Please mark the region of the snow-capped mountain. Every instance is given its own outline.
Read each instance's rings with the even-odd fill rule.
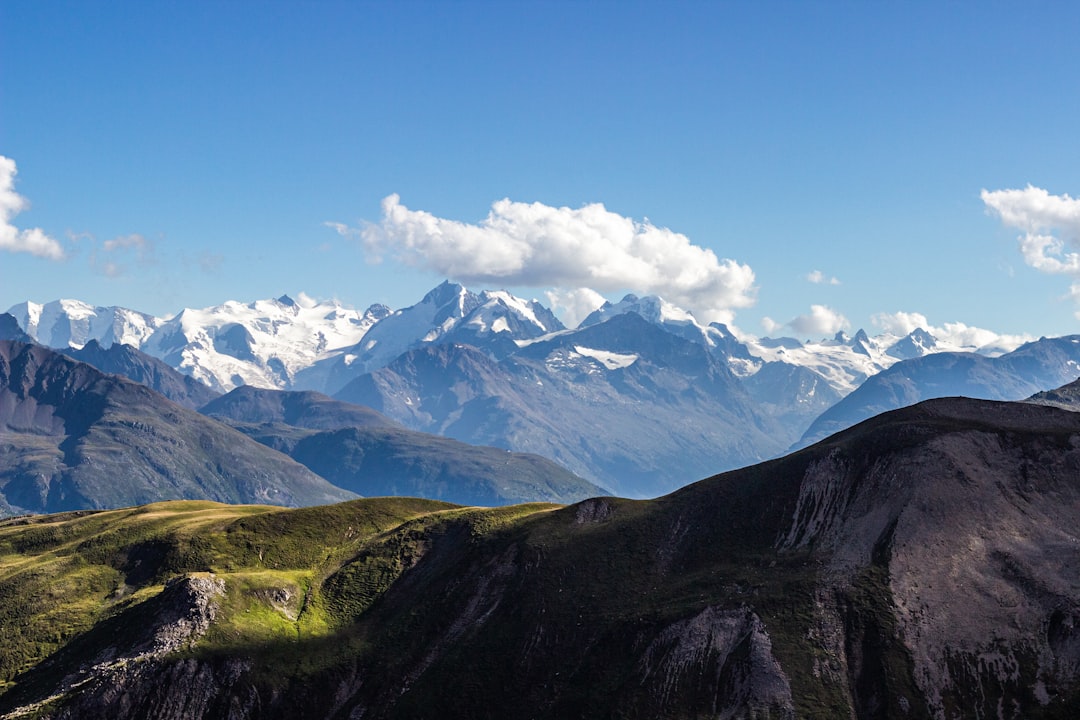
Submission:
[[[164,321],[151,315],[120,307],[96,307],[77,300],[63,299],[42,304],[27,301],[14,306],[7,311],[15,317],[25,332],[38,343],[55,348],[81,347],[93,338],[105,345],[120,343],[139,347]]]
[[[993,357],[971,352],[934,352],[900,361],[869,379],[814,420],[795,447],[804,447],[825,437],[881,413],[930,399],[951,396],[993,400],[1022,400],[1037,392],[1057,388],[1080,377],[1080,335],[1056,338],[1045,338],[1025,344],[1011,352]]]
[[[502,354],[514,351],[523,342],[564,330],[564,326],[549,309],[534,299],[529,301],[516,297],[505,291],[485,291],[478,295],[478,305],[474,308],[443,336],[446,341],[466,343],[481,347],[485,347],[496,354]]]
[[[632,312],[671,333],[695,343],[702,344],[712,353],[729,360],[732,371],[739,375],[749,374],[747,367],[757,368],[760,364],[749,354],[746,346],[723,324],[714,322],[707,326],[701,325],[691,313],[655,295],[641,297],[629,293],[618,303],[606,302],[582,321],[578,328],[583,328],[603,322],[617,315]]]
[[[668,334],[703,348],[730,372],[781,443],[795,442],[817,417],[868,379],[903,360],[958,349],[993,357],[1013,348],[956,346],[921,327],[904,336],[884,334],[872,338],[863,331],[821,340],[739,337],[723,324],[701,325],[691,313],[655,296],[628,295],[593,312],[575,329],[567,329],[541,302],[524,300],[504,291],[472,292],[457,283],[443,282],[414,305],[396,310],[374,304],[362,313],[335,301],[317,302],[301,294],[298,301],[287,296],[248,303],[231,301],[215,307],[183,310],[167,320],[118,307],[97,308],[71,299],[41,305],[27,301],[10,309],[20,325],[39,343],[58,347],[81,346],[93,339],[106,347],[117,342],[129,344],[221,392],[244,384],[269,389],[310,390],[333,394],[357,378],[376,371],[415,350],[443,345],[472,347],[493,361],[531,357],[534,345],[558,346],[544,367],[583,377],[634,368],[642,356],[641,337],[611,338],[604,347],[577,340],[579,334],[631,313]],[[403,394],[422,406],[424,388],[402,388]]]
[[[182,310],[171,318],[160,318],[121,307],[95,307],[76,300],[59,300],[44,304],[24,301],[8,311],[33,340],[41,344],[56,348],[81,347],[93,339],[106,348],[116,343],[129,345],[222,392],[246,384],[270,388],[291,388],[296,373],[336,354],[357,342],[371,326],[391,312],[386,306],[374,305],[362,313],[335,301],[317,302],[301,294],[299,302],[284,294],[281,298],[244,303],[231,301],[215,307]]]
[[[426,345],[458,342],[476,346],[495,356],[500,356],[517,349],[517,341],[525,341],[565,328],[550,311],[536,300],[527,301],[503,291],[484,291],[477,295],[458,284],[445,282],[426,294],[420,303],[390,313],[372,326],[357,343],[337,356],[320,362],[297,378],[297,386],[332,393],[360,375],[385,366],[406,351]]]
[[[494,357],[504,357],[529,343],[566,329],[547,307],[535,300],[527,301],[503,291],[471,292],[459,284],[444,282],[426,294],[418,304],[396,310],[374,304],[362,313],[335,301],[314,302],[301,294],[299,302],[287,296],[248,303],[231,301],[215,307],[183,310],[168,320],[120,307],[95,307],[76,300],[19,303],[9,311],[33,340],[52,347],[80,347],[93,338],[106,347],[117,342],[132,345],[223,392],[242,384],[281,389],[307,389],[333,393],[356,377],[386,365],[405,351],[433,343],[458,342],[478,347]],[[726,362],[734,375],[748,381],[770,365],[770,370],[747,386],[777,402],[775,387],[802,388],[808,394],[790,398],[795,405],[819,411],[821,403],[847,395],[867,379],[899,361],[943,351],[969,351],[994,357],[1014,348],[958,346],[934,337],[930,331],[918,327],[906,336],[883,334],[872,338],[860,329],[852,338],[840,333],[834,338],[801,342],[793,338],[739,338],[722,324],[701,325],[691,313],[656,296],[628,295],[617,303],[606,303],[581,322],[580,329],[600,324],[620,314],[633,313],[675,335],[701,345]],[[823,392],[815,377],[820,377],[832,392]]]
[[[842,396],[849,394],[866,380],[900,361],[942,352],[971,352],[994,358],[1015,348],[994,343],[989,345],[961,345],[936,338],[927,329],[917,328],[903,336],[885,333],[870,338],[861,328],[853,338],[841,332],[830,339],[801,342],[793,338],[769,338],[747,339],[746,344],[752,356],[766,362],[782,362],[810,369],[822,377]]]
[[[245,384],[278,389],[292,388],[297,374],[319,361],[334,357],[359,340],[377,322],[390,312],[385,306],[375,304],[362,313],[334,301],[316,302],[302,296],[299,302],[284,294],[277,299],[256,301],[248,304],[231,301],[219,306],[202,309],[186,309],[164,323],[141,347],[143,351],[223,392]]]

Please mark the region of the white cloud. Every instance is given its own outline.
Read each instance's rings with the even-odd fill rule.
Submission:
[[[806,280],[814,284],[820,284],[839,285],[840,281],[835,277],[827,277],[821,270],[814,270],[806,275]]]
[[[920,328],[929,330],[930,324],[926,316],[920,313],[911,313],[901,311],[893,313],[878,313],[872,316],[871,322],[885,333],[902,336],[910,333],[915,329]]]
[[[1012,350],[1027,342],[1034,341],[1036,337],[1026,334],[1015,335],[1007,334],[1000,334],[991,330],[968,325],[961,322],[947,322],[940,326],[933,326],[924,314],[904,311],[892,313],[879,313],[872,316],[871,322],[885,333],[902,336],[908,334],[918,328],[926,330],[940,342],[966,349],[990,349],[1004,352]],[[1080,298],[1080,285],[1074,285],[1077,289],[1076,295]]]
[[[108,252],[123,249],[133,249],[140,254],[144,254],[150,246],[148,242],[142,235],[136,234],[132,234],[105,241],[102,245],[103,249]]]
[[[315,307],[319,304],[319,301],[315,298],[302,291],[296,294],[295,301],[301,307],[307,309]]]
[[[809,314],[799,315],[786,324],[801,336],[814,336],[835,335],[838,331],[850,327],[850,322],[841,314],[824,305],[813,304]]]
[[[59,242],[45,234],[40,228],[21,230],[12,223],[13,218],[28,207],[27,199],[15,192],[14,186],[17,170],[16,163],[9,158],[0,155],[0,249],[12,252],[26,252],[37,256],[55,260],[64,259],[65,253]]]
[[[1025,232],[1019,239],[1021,252],[1028,265],[1046,273],[1080,275],[1080,211],[1080,199],[1075,199],[1066,194],[1053,196],[1047,190],[1029,185],[1024,190],[1012,189],[981,192],[981,198],[989,210],[997,214],[1004,224]]]
[[[90,255],[90,265],[93,270],[110,278],[115,278],[127,275],[128,271],[127,263],[133,256],[135,264],[140,267],[145,267],[154,263],[153,244],[140,234],[135,233],[107,240],[101,243],[100,250],[94,249]]]
[[[544,293],[551,308],[560,318],[567,327],[575,328],[592,312],[600,307],[605,302],[605,298],[599,293],[589,288],[580,288],[572,290],[565,290],[553,289]]]
[[[772,334],[785,326],[781,323],[777,322],[770,317],[767,316],[762,318],[761,323],[767,334]]]
[[[343,236],[359,235],[371,260],[378,261],[385,254],[410,266],[422,267],[463,283],[495,283],[528,287],[593,288],[604,293],[624,290],[661,295],[671,302],[690,309],[702,320],[730,322],[736,309],[751,306],[755,300],[754,274],[750,266],[728,259],[719,259],[712,250],[692,244],[685,235],[609,212],[602,204],[589,204],[577,209],[515,202],[505,199],[494,203],[488,216],[477,225],[443,219],[423,211],[413,211],[401,204],[397,194],[383,199],[383,220],[356,231],[338,223],[327,223]]]

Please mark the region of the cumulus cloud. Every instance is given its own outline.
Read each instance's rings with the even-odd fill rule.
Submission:
[[[501,200],[493,204],[488,216],[477,225],[440,218],[426,212],[410,210],[393,194],[382,201],[382,222],[354,230],[338,223],[327,223],[342,235],[359,236],[370,259],[377,261],[386,256],[414,267],[421,267],[461,282],[533,287],[592,288],[603,293],[624,290],[661,295],[672,303],[691,309],[702,320],[730,322],[736,309],[751,306],[755,300],[754,274],[750,266],[716,256],[712,250],[691,243],[685,235],[610,212],[601,204],[591,204],[575,209]]]
[[[545,296],[551,309],[559,316],[567,327],[573,328],[578,326],[588,315],[605,303],[605,298],[599,293],[589,288],[579,288],[571,290],[562,290],[556,289],[545,292]]]
[[[814,284],[840,285],[840,281],[835,277],[827,277],[821,270],[814,270],[806,275],[806,280]]]
[[[930,324],[926,316],[920,313],[912,313],[900,311],[892,313],[878,313],[872,316],[871,322],[885,333],[902,336],[909,334],[914,330],[920,328],[929,330]]]
[[[834,335],[839,331],[850,327],[850,323],[846,317],[826,306],[813,304],[810,313],[797,316],[786,324],[801,336],[813,336]]]
[[[926,330],[940,342],[966,349],[985,349],[1004,352],[1010,351],[1027,342],[1034,341],[1036,337],[1026,334],[1002,334],[986,329],[968,325],[961,322],[947,322],[940,326],[934,326],[922,313],[901,311],[892,313],[878,313],[872,316],[871,322],[885,333],[896,335],[906,335],[918,328]]]
[[[24,252],[41,257],[56,260],[63,259],[66,254],[58,241],[50,237],[40,228],[21,230],[12,223],[13,218],[28,207],[28,201],[16,192],[14,188],[17,171],[16,163],[11,159],[0,155],[0,249],[12,252]]]
[[[799,315],[785,323],[778,322],[769,317],[762,318],[761,323],[767,334],[774,334],[786,328],[792,329],[798,336],[809,338],[835,335],[839,331],[850,327],[850,323],[844,315],[824,305],[814,304],[810,306],[810,313]]]
[[[1053,196],[1047,190],[1029,185],[1024,189],[1011,189],[992,191],[982,190],[981,197],[988,210],[997,215],[1006,226],[1021,230],[1024,234],[1019,237],[1020,249],[1026,263],[1043,272],[1061,274],[1080,275],[1080,204],[1080,199],[1075,199],[1066,194]]]

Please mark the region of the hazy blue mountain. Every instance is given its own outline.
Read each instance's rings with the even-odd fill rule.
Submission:
[[[110,375],[42,346],[0,340],[0,491],[6,512],[52,512],[66,510],[121,507],[169,499],[206,499],[224,502],[305,505],[341,501],[355,496],[334,486],[288,458],[215,421],[172,402],[147,387],[116,375]]]
[[[201,408],[205,414],[228,423],[259,442],[288,455],[337,486],[364,496],[415,496],[469,505],[504,505],[516,502],[544,501],[568,503],[608,492],[542,457],[475,445],[408,429],[369,408],[337,400],[314,392],[292,392],[241,387]]]
[[[448,438],[392,426],[345,427],[331,430],[310,430],[279,424],[247,425],[237,423],[236,428],[253,439],[287,455],[337,486],[366,497],[398,496],[419,497],[465,505],[496,506],[527,502],[569,503],[608,494],[606,490],[575,475],[551,461],[534,454],[509,452],[499,448],[472,445]]]
[[[1061,386],[1080,375],[1080,336],[1045,338],[1024,345],[1012,352],[994,358],[972,353],[937,353],[902,361],[866,380],[860,387],[827,410],[813,422],[795,447],[803,447],[829,435],[882,412],[913,404],[926,399],[954,396],[996,400],[1022,400],[1037,392]]]
[[[399,426],[396,422],[367,407],[337,400],[313,391],[282,391],[245,386],[241,386],[201,407],[199,412],[220,420],[253,424],[276,423],[310,429],[339,429],[349,427],[384,426]]]

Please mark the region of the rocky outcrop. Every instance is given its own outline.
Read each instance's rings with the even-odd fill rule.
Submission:
[[[225,591],[225,582],[211,575],[177,577],[168,583],[159,595],[110,623],[117,631],[128,621],[140,622],[139,632],[133,636],[120,632],[93,633],[79,646],[60,653],[37,672],[63,674],[53,694],[15,708],[5,714],[4,718],[30,717],[63,719],[90,718],[131,718],[152,717],[173,720],[210,715],[206,712],[245,669],[243,662],[228,662],[226,676],[220,678],[221,671],[193,660],[167,662],[164,658],[190,646],[206,632],[215,618],[219,601]],[[71,668],[74,657],[94,650],[93,645],[98,645],[90,661]],[[224,682],[232,675],[233,682]]]
[[[700,708],[716,718],[733,718],[748,714],[763,718],[795,718],[789,680],[773,654],[771,640],[761,619],[748,608],[724,610],[710,605],[693,617],[673,624],[662,631],[647,647],[639,663],[641,683],[662,708],[691,692],[704,695]]]

